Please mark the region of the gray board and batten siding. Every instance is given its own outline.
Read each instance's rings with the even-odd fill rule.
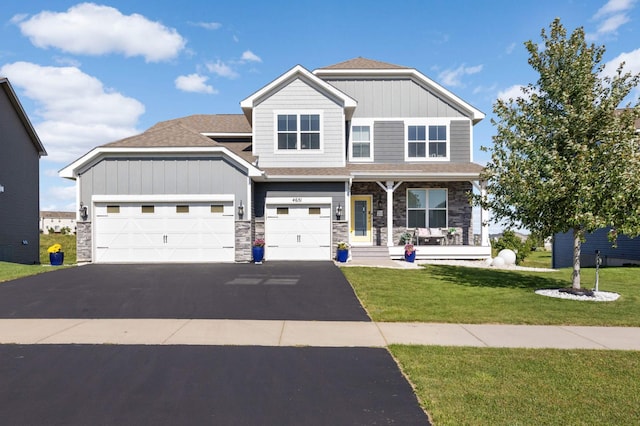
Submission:
[[[405,130],[405,126],[403,121],[375,121],[373,130],[374,162],[379,163],[392,163],[399,164],[405,162],[405,153],[404,144],[406,143]],[[471,145],[470,141],[471,133],[470,127],[472,123],[468,120],[451,120],[449,128],[449,138],[450,162],[460,162],[467,163],[471,161]]]
[[[432,117],[436,118],[469,117],[461,111],[414,80],[409,78],[349,79],[342,79],[322,78],[327,82],[356,100],[358,105],[354,113],[354,118],[381,117],[399,118],[416,117]]]
[[[24,264],[30,264],[39,263],[39,162],[40,154],[9,98],[0,88],[0,145],[1,149],[0,158],[0,184],[5,189],[0,194],[0,261],[5,261]]]
[[[156,195],[179,194],[187,195],[200,194],[234,194],[237,202],[241,200],[247,201],[248,176],[246,172],[222,156],[216,157],[211,155],[205,158],[105,158],[80,174],[80,199],[86,205],[90,205],[92,195]]]
[[[259,167],[339,167],[345,164],[345,150],[344,146],[345,120],[343,107],[335,101],[302,79],[298,78],[290,82],[272,95],[260,101],[253,111],[253,154],[259,157]],[[280,150],[276,152],[276,140],[275,117],[278,111],[287,111],[294,114],[298,111],[318,112],[322,113],[321,126],[321,150]]]
[[[345,207],[345,182],[318,182],[264,183],[256,182],[254,185],[254,207],[255,217],[259,218],[264,216],[265,201],[267,197],[332,197],[333,207],[340,203],[344,208],[343,212],[348,211]]]
[[[600,255],[603,262],[603,266],[619,266],[627,263],[640,264],[640,237],[634,238],[630,238],[624,235],[619,235],[617,243],[617,247],[613,247],[611,242],[608,239],[608,234],[609,228],[605,228],[586,235],[586,240],[581,245],[581,266],[586,267],[591,267],[595,266],[596,250],[600,250]],[[573,232],[555,234],[552,247],[552,268],[558,268],[572,267],[573,263]]]

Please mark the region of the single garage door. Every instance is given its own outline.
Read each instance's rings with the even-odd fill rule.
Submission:
[[[213,202],[191,202],[187,203],[173,202],[144,202],[140,203],[126,202],[94,202],[94,262],[102,263],[141,262],[233,262],[235,258],[235,233],[233,201],[217,201]]]
[[[265,255],[266,260],[331,260],[331,198],[279,198],[271,199],[267,198],[266,203],[265,238],[266,242]]]

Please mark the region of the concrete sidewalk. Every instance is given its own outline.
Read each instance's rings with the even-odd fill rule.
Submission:
[[[42,344],[205,345],[266,346],[278,347],[297,346],[328,347],[383,347],[389,344],[404,344],[483,347],[586,349],[640,350],[640,327],[535,326],[519,325],[450,324],[432,323],[385,323],[342,321],[216,320],[161,319],[0,319],[0,344]]]

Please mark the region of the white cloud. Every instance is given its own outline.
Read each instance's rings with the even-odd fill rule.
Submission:
[[[506,49],[506,53],[510,55],[514,50],[517,45],[514,41],[513,43],[509,44]]]
[[[228,65],[219,60],[214,63],[206,63],[206,67],[208,71],[225,78],[234,79],[240,75],[236,72]]]
[[[120,53],[128,57],[135,56],[143,56],[147,62],[155,62],[174,58],[184,48],[186,41],[176,30],[150,20],[140,14],[124,15],[116,8],[90,3],[81,3],[61,13],[44,11],[27,19],[22,15],[17,15],[12,19],[20,28],[23,35],[27,36],[34,45],[41,48],[53,47],[72,54],[101,55],[112,53]]]
[[[203,28],[209,30],[216,30],[222,27],[222,24],[217,22],[194,22],[196,23],[191,23],[192,25]]]
[[[483,65],[479,65],[468,67],[462,65],[455,69],[450,69],[440,72],[439,76],[439,80],[443,85],[454,87],[458,87],[463,85],[461,80],[463,76],[475,74],[479,72],[483,69]]]
[[[242,53],[242,59],[243,61],[254,62],[262,62],[262,59],[249,50],[246,51]]]
[[[195,73],[189,75],[177,77],[175,81],[175,86],[180,90],[187,92],[214,94],[218,92],[211,86],[206,84],[208,77],[204,76]]]
[[[507,102],[511,99],[516,100],[514,99],[526,97],[522,91],[524,86],[520,85],[514,85],[498,93],[497,98]]]
[[[632,74],[640,73],[640,48],[639,48],[630,52],[625,52],[620,54],[606,63],[602,75],[611,77],[615,74],[619,65],[624,62],[623,72],[629,72]],[[636,98],[640,97],[640,87],[637,87],[631,91],[631,98]]]
[[[30,118],[49,155],[46,159],[56,162],[71,162],[98,145],[120,139],[139,132],[135,127],[139,117],[144,113],[144,105],[136,100],[105,88],[99,79],[86,74],[74,67],[48,67],[26,62],[17,62],[0,67],[0,74],[7,76],[14,86],[21,89],[25,96],[33,100],[36,106],[35,116]]]
[[[594,41],[606,35],[616,35],[619,28],[630,21],[630,17],[626,13],[633,8],[636,0],[609,0],[605,5],[600,8],[592,18],[593,20],[597,21],[597,29],[595,34],[587,34],[585,38],[589,41]]]
[[[606,4],[599,9],[593,17],[593,19],[599,19],[604,16],[617,13],[628,10],[632,8],[636,0],[609,0]]]

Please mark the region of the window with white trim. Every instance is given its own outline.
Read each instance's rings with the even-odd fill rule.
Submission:
[[[448,131],[446,124],[431,124],[427,125],[417,124],[410,124],[406,126],[407,138],[407,142],[406,153],[407,159],[424,159],[424,160],[437,158],[444,159],[447,157]]]
[[[277,142],[277,150],[320,150],[321,146],[321,118],[320,114],[277,114],[276,122]]]
[[[447,227],[447,216],[448,194],[446,189],[423,189],[418,188],[407,190],[407,228],[443,228]]]
[[[352,126],[351,136],[352,156],[353,159],[371,158],[371,127],[367,125],[363,125],[359,126]]]

